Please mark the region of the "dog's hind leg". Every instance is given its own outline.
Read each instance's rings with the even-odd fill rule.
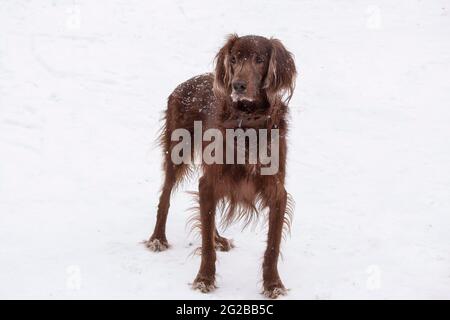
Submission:
[[[166,170],[166,174],[164,183],[160,197],[158,206],[156,224],[152,235],[146,244],[149,249],[156,252],[163,251],[169,247],[165,231],[167,219],[168,212],[170,205],[170,199],[172,190],[176,181],[175,178],[174,170],[172,169]],[[167,167],[171,167],[170,165]]]
[[[177,165],[173,165],[167,157],[166,159],[165,179],[161,194],[160,196],[155,227],[152,235],[145,245],[151,250],[157,252],[166,250],[169,246],[166,236],[166,225],[168,212],[170,205],[171,194],[174,187],[186,174],[189,169],[188,165],[184,164]]]
[[[215,249],[218,251],[222,251],[226,252],[231,250],[234,246],[233,241],[230,239],[229,239],[222,237],[222,235],[221,237],[216,227],[215,232]]]

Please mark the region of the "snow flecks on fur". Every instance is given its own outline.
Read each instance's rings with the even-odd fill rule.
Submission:
[[[196,281],[192,284],[192,288],[195,290],[197,290],[203,293],[208,293],[215,290],[218,287],[213,283],[214,284],[209,284],[203,281]]]
[[[279,297],[279,296],[286,295],[288,290],[284,288],[280,288],[279,287],[271,289],[265,290],[264,289],[263,294],[264,296],[270,299],[275,299]]]
[[[169,248],[169,244],[166,242],[162,241],[158,239],[154,239],[152,240],[144,241],[144,243],[149,250],[156,252],[161,252],[166,250]]]

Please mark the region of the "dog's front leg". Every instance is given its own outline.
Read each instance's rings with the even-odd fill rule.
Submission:
[[[197,276],[193,284],[193,288],[205,293],[209,292],[215,289],[215,263],[216,259],[215,242],[215,211],[216,201],[214,191],[214,186],[207,181],[206,177],[202,177],[199,182],[199,196],[200,208],[201,230],[202,243],[201,258],[201,265]]]
[[[278,190],[273,193],[270,201],[269,210],[269,222],[267,246],[264,257],[263,266],[263,279],[264,295],[270,298],[276,298],[280,295],[286,294],[286,290],[279,276],[277,267],[280,250],[280,245],[282,236],[284,220],[287,202],[287,193],[283,187],[282,190]]]

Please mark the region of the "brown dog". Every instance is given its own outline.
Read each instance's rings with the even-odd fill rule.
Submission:
[[[296,69],[291,53],[287,51],[279,40],[255,36],[243,36],[231,35],[217,55],[215,73],[197,76],[179,85],[169,97],[164,126],[160,141],[164,152],[165,160],[164,165],[165,179],[160,198],[155,229],[147,244],[151,250],[160,251],[168,248],[165,228],[172,189],[190,173],[192,168],[188,163],[174,163],[171,154],[177,142],[172,139],[173,131],[181,128],[194,135],[194,121],[200,121],[204,127],[217,129],[223,132],[228,129],[238,128],[267,129],[279,129],[279,144],[278,169],[275,174],[261,175],[262,164],[260,160],[255,164],[242,164],[202,163],[203,176],[199,179],[199,204],[202,245],[201,266],[192,286],[203,292],[209,292],[215,288],[215,274],[216,248],[227,252],[232,246],[231,242],[218,234],[215,220],[216,206],[222,205],[223,218],[226,224],[237,219],[244,219],[248,223],[260,209],[268,208],[268,239],[263,264],[263,280],[264,294],[272,299],[287,292],[278,274],[277,266],[283,227],[288,220],[289,206],[288,195],[284,187],[285,177],[287,114],[287,105],[292,95],[295,83]],[[189,156],[193,157],[198,150],[193,150]],[[200,149],[205,148],[204,142]],[[234,139],[230,144],[235,145]],[[183,157],[188,156],[184,151]]]

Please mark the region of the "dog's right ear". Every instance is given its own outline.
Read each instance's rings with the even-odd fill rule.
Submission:
[[[214,84],[213,88],[216,96],[223,96],[227,94],[227,91],[231,90],[231,69],[229,61],[230,52],[236,40],[239,38],[237,34],[232,34],[227,37],[225,45],[219,51],[215,58],[215,65]]]

